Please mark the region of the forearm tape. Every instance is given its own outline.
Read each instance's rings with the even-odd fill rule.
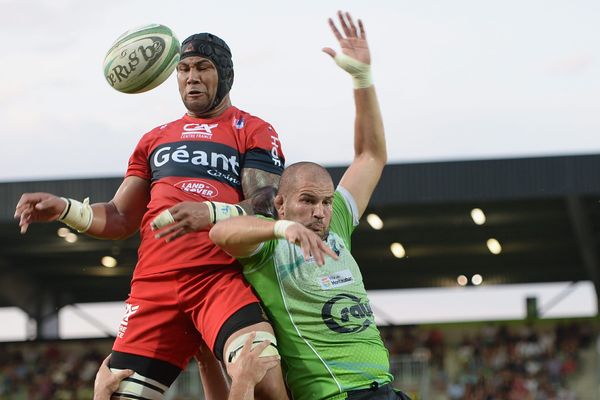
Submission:
[[[83,202],[68,198],[62,197],[66,204],[65,209],[59,217],[58,220],[81,233],[86,232],[90,227],[93,221],[93,211],[91,206],[89,203],[89,198],[85,198]]]
[[[286,239],[285,233],[286,231],[290,226],[295,224],[295,222],[294,221],[284,220],[279,220],[275,222],[274,227],[274,234],[276,238]]]
[[[205,201],[204,204],[208,205],[210,219],[210,223],[214,225],[218,222],[229,218],[237,216],[246,215],[245,211],[242,207],[238,205],[219,202]]]
[[[370,64],[363,63],[342,53],[338,53],[334,58],[335,63],[346,71],[352,76],[354,87],[356,89],[366,88],[372,86],[373,82],[371,72],[371,68]]]

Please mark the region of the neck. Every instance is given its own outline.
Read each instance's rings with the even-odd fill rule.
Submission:
[[[208,111],[202,112],[197,112],[190,110],[186,111],[188,115],[194,118],[201,118],[206,119],[218,117],[222,114],[232,105],[228,94],[216,107]]]

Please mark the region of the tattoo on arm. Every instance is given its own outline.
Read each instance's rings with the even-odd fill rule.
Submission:
[[[256,200],[262,203],[266,200],[268,190],[266,192],[263,188],[269,187],[272,188],[271,193],[274,194],[279,184],[280,175],[269,173],[258,169],[250,168],[244,168],[242,171],[242,186],[245,200],[239,203],[248,214],[254,214],[254,209],[257,208]],[[269,208],[266,204],[258,204],[258,209],[264,209]]]

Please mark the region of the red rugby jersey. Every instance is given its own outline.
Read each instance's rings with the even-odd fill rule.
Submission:
[[[151,181],[151,196],[140,227],[141,243],[138,252],[138,262],[133,276],[138,276],[197,266],[230,264],[235,261],[211,242],[207,230],[187,234],[170,243],[166,243],[164,239],[156,239],[150,227],[151,221],[161,212],[182,201],[201,201],[210,200],[236,204],[242,200],[241,172],[242,168],[256,168],[270,173],[281,174],[284,166],[284,158],[278,136],[272,126],[259,118],[231,106],[221,116],[210,119],[199,119],[185,115],[180,119],[158,127],[143,136],[130,158],[126,176],[137,176]]]

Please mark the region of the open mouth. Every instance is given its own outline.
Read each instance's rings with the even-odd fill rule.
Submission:
[[[204,95],[205,93],[199,90],[194,89],[189,91],[188,92],[188,96],[197,96]]]

